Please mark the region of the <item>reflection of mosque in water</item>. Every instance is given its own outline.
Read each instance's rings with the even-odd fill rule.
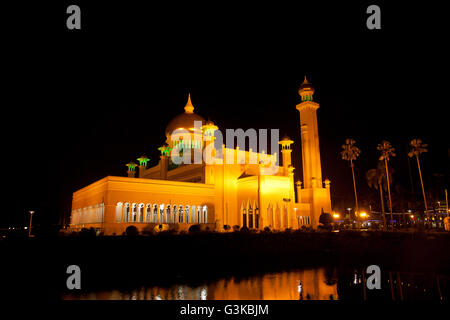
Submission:
[[[127,292],[121,292],[117,290],[106,292],[101,292],[89,294],[80,298],[84,299],[117,300],[299,300],[297,299],[323,300],[338,299],[337,286],[333,269],[318,268],[316,269],[302,270],[274,273],[270,273],[243,278],[239,279],[235,277],[221,279],[212,283],[194,287],[186,285],[176,285],[169,287],[157,287],[143,288]]]

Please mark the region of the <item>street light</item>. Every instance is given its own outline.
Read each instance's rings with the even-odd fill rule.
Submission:
[[[30,222],[28,232],[28,237],[32,236],[31,235],[32,219],[32,217],[35,212],[36,211],[29,211],[30,215]]]

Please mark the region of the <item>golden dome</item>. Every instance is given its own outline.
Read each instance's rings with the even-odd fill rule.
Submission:
[[[178,115],[170,121],[166,128],[165,133],[168,137],[173,131],[177,129],[182,129],[190,131],[188,132],[193,132],[194,125],[194,121],[201,121],[203,126],[205,123],[205,119],[199,115],[198,115],[193,112],[194,108],[191,101],[190,93],[188,99],[186,106],[184,107],[185,111],[184,113]]]

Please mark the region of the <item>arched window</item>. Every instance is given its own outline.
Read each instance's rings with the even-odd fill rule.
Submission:
[[[202,214],[203,212],[203,217],[202,219],[204,223],[208,223],[207,211],[207,207],[205,204],[203,207]]]
[[[157,222],[161,223],[164,223],[164,204],[162,204],[160,205],[159,214],[159,221]],[[169,209],[170,211],[170,208]]]
[[[122,202],[118,202],[116,206],[116,216],[115,220],[116,222],[120,222],[122,221],[123,209],[123,204]]]
[[[267,215],[268,223],[273,229],[274,225],[274,221],[273,208],[271,204],[270,203],[267,209]]]
[[[93,212],[93,207],[91,206],[89,206],[87,210],[87,214],[86,218],[85,223],[90,223],[92,222]]]
[[[277,229],[281,229],[281,210],[278,204],[277,203],[274,215],[274,228]]]
[[[100,222],[98,218],[99,218],[99,205],[97,204],[93,207],[93,211],[92,218],[91,222],[95,223]]]
[[[197,206],[197,215],[198,223],[203,223],[202,219],[201,218],[201,206]]]
[[[255,207],[255,228],[258,229],[259,229],[259,221],[260,217],[259,208],[257,207]]]
[[[243,227],[247,227],[247,215],[246,208],[244,207],[242,207],[242,215],[243,223]]]
[[[137,204],[135,203],[132,204],[131,217],[131,222],[136,222],[137,216]]]
[[[171,205],[166,205],[166,215],[165,220],[163,216],[163,220],[161,222],[169,223],[170,221],[171,209]]]
[[[196,208],[197,207],[193,206],[191,208],[191,221],[192,223],[196,223],[197,222],[196,215]]]
[[[170,222],[175,223],[177,222],[177,206],[175,205],[173,205],[172,212],[172,220],[168,221]]]
[[[183,218],[184,214],[183,216],[184,211],[183,210],[183,206],[181,205],[179,206],[178,215],[178,221],[179,223],[183,223]]]
[[[151,223],[151,204],[147,204],[146,207],[146,213],[145,222],[149,223],[150,221]]]
[[[189,212],[190,208],[189,205],[186,205],[185,208],[185,221],[186,223],[190,223],[190,221],[189,216],[190,218]]]
[[[130,213],[130,204],[128,203],[125,204],[124,213],[123,222],[127,222],[129,221]]]
[[[144,204],[142,203],[140,203],[138,207],[138,217],[137,221],[142,223],[143,221],[144,223]]]
[[[158,208],[157,204],[154,204],[153,207],[152,218],[152,222],[154,223],[158,222]]]
[[[289,221],[288,210],[287,205],[284,205],[284,216],[283,214],[284,226],[285,228],[289,228]]]
[[[83,209],[83,213],[82,217],[83,217],[82,223],[84,224],[87,223],[88,209],[89,208],[85,207]]]
[[[249,205],[248,214],[248,226],[249,228],[253,228],[253,209],[251,205]]]

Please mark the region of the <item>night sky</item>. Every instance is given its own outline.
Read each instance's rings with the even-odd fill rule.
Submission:
[[[410,4],[397,7],[378,1],[382,11],[382,30],[369,31],[365,27],[367,3],[337,4],[320,3],[296,6],[257,2],[244,7],[241,3],[221,2],[199,5],[157,5],[126,1],[66,2],[55,1],[45,4],[20,4],[6,11],[8,28],[4,44],[2,97],[3,183],[5,187],[0,226],[22,225],[28,210],[36,210],[35,223],[57,223],[64,212],[69,217],[72,192],[108,175],[126,175],[125,164],[145,153],[153,167],[159,159],[158,147],[165,141],[164,130],[170,119],[182,112],[190,91],[196,113],[212,120],[221,128],[279,128],[281,137],[286,133],[295,141],[293,156],[296,178],[301,178],[299,115],[295,107],[300,101],[297,91],[305,74],[316,89],[315,100],[320,103],[318,117],[323,176],[331,179],[333,203],[346,202],[352,207],[352,184],[350,167],[338,154],[346,138],[354,138],[362,152],[355,169],[361,199],[371,193],[365,181],[365,172],[376,166],[378,153],[375,147],[384,139],[389,140],[397,150],[397,157],[392,160],[395,183],[411,190],[407,153],[407,141],[417,137],[429,144],[429,152],[423,155],[422,162],[426,187],[432,187],[443,194],[449,171],[448,114],[448,64],[444,46],[448,39],[442,8],[430,6],[423,8]],[[82,11],[82,31],[68,31],[65,26],[65,8],[72,3],[79,3]],[[416,164],[410,162],[415,192],[420,190]],[[446,175],[437,182],[434,173]]]

